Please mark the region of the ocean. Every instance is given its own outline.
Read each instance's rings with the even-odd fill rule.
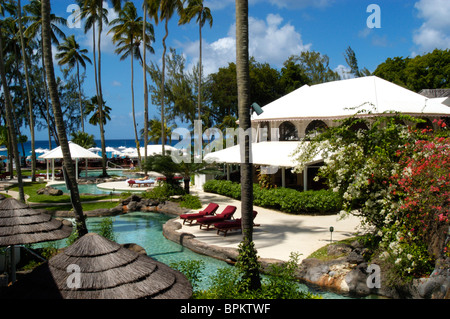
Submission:
[[[105,146],[114,148],[125,147],[131,147],[135,148],[136,144],[134,139],[106,139],[105,142]],[[38,157],[43,153],[39,150],[49,150],[49,144],[48,140],[36,140],[35,143],[36,156]],[[27,156],[31,155],[31,141],[28,141],[22,144],[19,143],[19,152],[21,156]],[[95,140],[96,147],[101,147],[101,140]],[[3,147],[1,152],[0,150],[0,155],[7,155],[7,152]],[[56,143],[52,142],[52,149],[57,147]],[[141,143],[141,148],[144,144],[143,140],[139,142]],[[107,151],[108,158],[110,157],[108,153]],[[99,151],[99,156],[101,153]]]

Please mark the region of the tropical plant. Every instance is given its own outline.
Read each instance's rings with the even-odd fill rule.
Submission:
[[[167,155],[155,155],[150,157],[145,161],[143,165],[147,170],[152,171],[158,172],[162,174],[166,177],[166,182],[170,184],[176,183],[175,178],[176,175],[179,174],[183,177],[184,183],[184,189],[186,194],[189,194],[190,190],[189,184],[191,176],[198,173],[219,173],[212,165],[205,162],[197,163],[194,161],[174,161],[173,156]]]
[[[159,143],[160,140],[162,140],[161,124],[159,120],[157,119],[152,119],[151,121],[150,119],[148,126],[149,129],[146,135],[144,129],[140,130],[141,135],[144,139],[145,140],[155,143]],[[166,122],[164,126],[165,128],[165,133],[164,135],[166,144],[169,140],[171,143],[171,139],[172,131],[174,127],[172,126],[167,126]]]
[[[58,65],[68,65],[71,69],[76,66],[77,77],[79,93],[79,104],[80,108],[81,120],[82,131],[84,132],[84,110],[82,100],[82,94],[80,78],[80,64],[86,70],[86,62],[92,64],[91,60],[86,55],[89,51],[86,49],[80,49],[80,45],[76,42],[74,34],[66,38],[62,44],[58,46],[58,52],[55,57],[59,60]]]
[[[77,230],[79,235],[82,236],[88,232],[86,225],[77,184],[75,170],[71,156],[64,124],[63,113],[62,115],[61,109],[53,65],[51,42],[51,33],[50,16],[51,8],[49,0],[42,0],[42,29],[43,49],[46,72],[49,89],[56,126],[58,132],[58,136],[63,156],[65,175],[67,176],[66,181],[66,185],[70,192],[70,196],[77,224]]]
[[[183,11],[180,19],[179,24],[183,24],[188,23],[195,17],[197,22],[199,26],[199,52],[198,91],[198,120],[201,120],[201,111],[202,97],[201,93],[202,75],[202,29],[206,22],[209,22],[210,27],[212,27],[213,21],[210,9],[204,6],[203,0],[188,0],[188,5]]]
[[[95,146],[96,144],[94,139],[94,135],[90,134],[86,132],[79,131],[77,132],[72,132],[71,135],[72,138],[71,141],[81,146],[82,147],[87,149]]]
[[[138,154],[139,163],[141,163],[140,145],[139,140],[135,115],[134,90],[134,67],[133,60],[137,59],[141,61],[144,68],[145,68],[140,51],[140,47],[143,35],[145,33],[146,41],[145,40],[146,46],[144,49],[154,53],[153,47],[151,45],[151,41],[154,41],[154,32],[153,27],[149,22],[144,26],[142,18],[138,16],[136,8],[132,2],[127,2],[119,13],[119,17],[110,22],[109,24],[113,26],[109,32],[109,33],[113,33],[113,42],[118,46],[115,53],[121,55],[120,59],[123,60],[130,56],[131,66],[131,85],[132,111],[136,146]]]
[[[166,40],[168,36],[168,23],[171,18],[176,10],[180,13],[183,7],[181,0],[146,0],[148,8],[149,15],[153,18],[156,24],[163,20],[165,21],[165,35],[162,40],[163,47],[162,62],[162,77],[160,85],[161,87],[161,124],[162,140],[161,138],[162,146],[162,154],[165,155],[165,114],[164,116],[165,109],[164,102],[165,68],[166,66],[165,57],[167,49],[166,44]]]
[[[86,105],[86,114],[89,115],[92,113],[92,115],[88,120],[90,124],[95,125],[99,125],[101,121],[102,122],[104,126],[108,120],[112,120],[109,114],[111,112],[111,108],[105,105],[106,101],[103,100],[103,104],[102,102],[103,108],[103,115],[101,115],[100,109],[100,105],[97,100],[97,96],[93,96],[90,100]]]
[[[344,121],[340,126],[331,128],[313,138],[307,147],[299,149],[298,157],[298,170],[315,154],[321,151],[325,164],[319,171],[319,176],[325,178],[330,188],[342,197],[344,212],[359,216],[374,240],[379,243],[380,253],[378,257],[387,262],[390,268],[396,274],[390,282],[397,284],[398,279],[412,278],[428,275],[433,268],[436,260],[445,257],[446,242],[449,220],[450,167],[448,162],[450,141],[444,128],[433,132],[429,129],[418,129],[413,127],[421,120],[405,115],[391,114],[374,119],[368,130],[353,130],[354,124],[362,119],[351,118]],[[439,121],[436,126],[445,126],[445,121]],[[400,123],[409,123],[409,126]]]

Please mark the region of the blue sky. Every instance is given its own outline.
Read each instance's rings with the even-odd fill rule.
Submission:
[[[313,50],[329,56],[331,69],[343,70],[347,67],[343,55],[347,47],[351,46],[356,53],[360,68],[367,67],[371,72],[381,63],[390,57],[403,56],[413,56],[431,51],[435,48],[445,49],[450,47],[450,1],[444,0],[249,0],[250,52],[258,62],[267,62],[274,68],[281,68],[283,62],[292,54],[299,54],[304,50]],[[102,49],[102,81],[104,98],[112,109],[112,119],[105,127],[106,138],[113,139],[134,138],[131,113],[130,60],[120,61],[115,52],[111,37],[105,34]],[[205,73],[211,73],[235,60],[235,0],[205,0],[205,5],[210,7],[214,20],[213,28],[206,26],[203,30],[203,63]],[[178,26],[178,17],[174,16],[169,26],[168,47],[172,47],[186,56],[188,70],[198,59],[198,27],[194,21],[188,25]],[[143,128],[143,87],[141,67],[135,62],[135,105],[139,128]],[[84,28],[65,28],[66,35],[74,34],[80,44],[89,50],[89,54],[92,59],[92,34],[84,34]],[[156,38],[154,55],[149,55],[149,59],[160,64],[162,53],[162,38],[164,34],[164,24],[155,25]],[[69,18],[68,6],[75,4],[73,0],[51,0],[52,9],[57,15]],[[86,71],[85,93],[89,96],[95,95],[94,73],[93,66],[89,65]],[[369,28],[367,23],[374,11],[367,12],[367,7],[374,3],[379,7],[380,28]],[[99,138],[99,128],[87,125],[87,132]],[[150,101],[150,117],[160,116]],[[46,139],[47,135],[46,131],[37,131],[36,139]],[[142,0],[133,1],[142,15],[141,5]],[[111,8],[109,16],[111,20],[117,15]]]

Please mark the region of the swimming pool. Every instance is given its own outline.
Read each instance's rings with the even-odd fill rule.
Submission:
[[[204,262],[204,267],[202,271],[203,278],[199,284],[199,289],[207,289],[210,284],[209,279],[211,276],[217,273],[218,269],[231,266],[225,262],[211,257],[198,254],[184,247],[165,238],[162,233],[163,224],[173,217],[158,213],[140,212],[132,212],[126,214],[113,217],[113,229],[116,236],[116,241],[121,244],[130,243],[135,243],[143,247],[149,256],[168,265],[181,261],[194,260],[200,260]],[[320,294],[324,299],[347,299],[348,297],[329,292],[316,290],[300,283],[300,290]],[[98,232],[103,217],[89,217],[87,220],[87,227],[90,232]],[[65,240],[58,241],[59,247],[65,246]]]
[[[129,178],[137,178],[142,177],[142,175],[131,171],[120,169],[107,169],[107,173],[111,176],[123,176]],[[102,174],[102,170],[100,169],[95,169],[93,170],[88,170],[87,172],[87,176],[90,177],[97,177]],[[82,178],[86,176],[86,173],[83,169],[80,173],[80,177]]]
[[[78,184],[78,189],[80,194],[86,193],[89,194],[94,194],[98,195],[103,194],[108,194],[112,191],[111,190],[101,189],[96,186],[96,184]],[[63,191],[63,193],[69,193],[65,184],[53,184],[52,187]],[[115,191],[115,193],[116,193],[120,191]]]

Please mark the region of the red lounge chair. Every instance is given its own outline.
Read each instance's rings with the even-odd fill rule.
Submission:
[[[197,213],[184,214],[180,215],[180,218],[183,219],[183,223],[184,225],[187,221],[191,225],[193,221],[206,216],[210,215],[214,215],[217,210],[219,206],[218,204],[214,203],[210,203],[204,210],[200,211]]]
[[[202,226],[206,226],[206,229],[210,229],[208,228],[215,223],[227,220],[230,220],[234,214],[237,208],[235,206],[229,205],[225,207],[225,209],[221,212],[223,213],[213,216],[209,216],[197,219],[197,223],[200,224],[200,229],[202,229]]]
[[[237,230],[241,229],[241,218],[234,220],[227,220],[213,224],[217,231],[218,236],[220,232],[224,232],[224,237],[226,236],[228,231],[233,230]],[[254,220],[258,212],[254,211],[253,212],[253,220]],[[256,225],[254,224],[254,226],[258,226]]]

